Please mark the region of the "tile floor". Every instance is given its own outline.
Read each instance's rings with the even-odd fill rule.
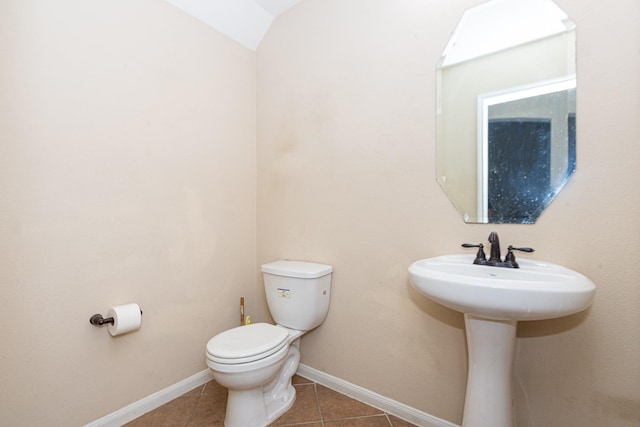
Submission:
[[[414,425],[302,377],[295,374],[292,382],[296,389],[296,401],[293,407],[274,422],[271,426],[328,427],[410,427]],[[176,426],[193,427],[201,426],[214,427],[222,427],[226,405],[227,391],[213,380],[136,419],[125,425],[129,427],[143,427]]]

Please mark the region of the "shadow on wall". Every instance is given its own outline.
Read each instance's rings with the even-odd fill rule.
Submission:
[[[554,335],[569,331],[574,329],[586,321],[592,308],[590,306],[589,308],[578,313],[571,315],[547,320],[525,321],[518,322],[517,338],[534,338]]]
[[[406,283],[410,300],[420,308],[423,312],[443,323],[463,331],[465,330],[464,314],[448,308],[426,297],[418,292],[411,284],[408,279]]]

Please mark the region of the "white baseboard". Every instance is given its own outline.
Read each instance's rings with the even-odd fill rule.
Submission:
[[[406,421],[424,427],[460,427],[448,421],[439,418],[373,392],[302,364],[300,364],[297,373],[302,376],[324,386],[393,415]]]
[[[374,407],[414,424],[425,427],[460,427],[457,425],[378,394],[300,363],[297,373],[301,376]],[[208,369],[200,372],[179,382],[131,404],[117,411],[85,425],[85,427],[119,427],[155,409],[193,389],[210,381],[212,377]]]
[[[208,368],[196,374],[166,388],[133,403],[117,411],[107,415],[84,426],[86,427],[119,427],[161,406],[195,388],[213,379]]]

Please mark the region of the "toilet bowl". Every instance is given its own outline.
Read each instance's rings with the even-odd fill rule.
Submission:
[[[276,324],[259,323],[233,328],[223,332],[210,339],[206,347],[206,362],[217,382],[228,389],[227,405],[224,423],[225,427],[265,427],[289,409],[295,401],[295,389],[291,384],[291,379],[297,370],[300,358],[300,336],[324,322],[328,310],[332,267],[322,264],[293,261],[276,261],[262,266],[268,305]]]
[[[207,345],[207,364],[219,384],[229,389],[225,422],[225,427],[256,426],[265,426],[288,410],[295,402],[295,389],[291,386],[290,381],[298,367],[299,359],[298,338],[304,333],[264,323],[258,323],[228,330],[211,339]]]

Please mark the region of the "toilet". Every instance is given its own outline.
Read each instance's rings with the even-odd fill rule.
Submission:
[[[323,323],[328,312],[330,297],[332,269],[330,265],[298,261],[278,261],[261,265],[268,307],[276,325],[259,323],[233,328],[220,333],[208,341],[206,348],[206,362],[216,381],[229,390],[224,423],[225,427],[265,427],[291,408],[295,400],[295,389],[291,384],[291,379],[297,370],[300,358],[300,336]]]

